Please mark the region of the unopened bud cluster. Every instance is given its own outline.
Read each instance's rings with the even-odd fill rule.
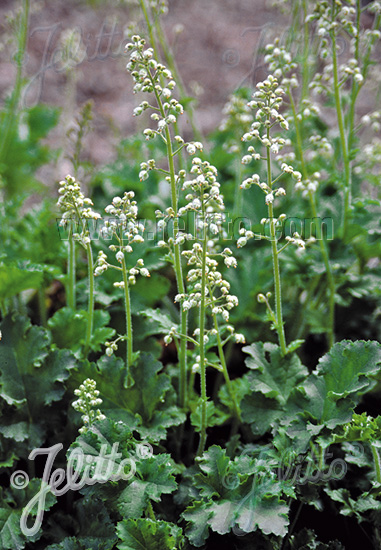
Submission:
[[[73,393],[79,398],[72,403],[73,408],[83,414],[82,419],[84,426],[78,432],[83,433],[96,421],[104,420],[106,418],[99,409],[93,409],[102,403],[102,399],[99,398],[99,390],[96,389],[96,382],[91,379],[86,379]]]
[[[172,98],[172,93],[176,85],[173,79],[171,71],[153,58],[154,53],[152,48],[145,48],[145,40],[137,35],[133,35],[131,43],[127,44],[126,49],[130,54],[130,60],[127,65],[127,69],[131,74],[135,82],[134,89],[134,93],[139,92],[154,93],[156,97],[161,99],[163,110],[154,108],[150,118],[157,123],[156,129],[149,128],[143,131],[147,139],[152,139],[157,134],[162,135],[166,127],[176,122],[178,115],[184,112],[183,106],[174,98]],[[138,116],[151,107],[147,101],[143,101],[139,106],[134,109],[134,115]]]

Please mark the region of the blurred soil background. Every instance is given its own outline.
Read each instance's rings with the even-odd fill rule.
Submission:
[[[33,0],[31,4],[27,50],[24,74],[28,81],[22,103],[29,107],[41,102],[62,108],[60,123],[49,135],[49,146],[63,150],[54,166],[43,167],[39,174],[41,180],[52,186],[70,171],[71,163],[65,159],[66,133],[82,105],[90,98],[94,103],[94,116],[92,130],[86,138],[84,158],[95,166],[114,161],[115,147],[119,140],[144,127],[144,120],[132,118],[132,111],[140,101],[132,92],[132,80],[125,68],[127,58],[124,52],[129,27],[134,26],[136,31],[147,37],[146,27],[137,2],[118,2],[114,0]],[[162,17],[163,28],[174,51],[178,69],[188,94],[196,98],[194,105],[195,120],[203,135],[207,135],[217,127],[223,117],[222,110],[230,94],[241,85],[253,86],[267,75],[263,62],[262,48],[287,29],[291,23],[290,9],[283,11],[272,6],[270,0],[170,0],[168,14]],[[21,6],[19,0],[0,0],[1,49],[0,54],[0,100],[4,101],[12,89],[16,71],[14,57],[17,50],[7,24],[7,15]],[[72,30],[75,34],[75,44],[65,55],[63,45],[67,36]],[[365,95],[360,103],[360,115],[365,114],[370,107]],[[191,138],[189,123],[182,131]],[[343,59],[348,56],[348,48],[343,47]],[[365,27],[371,22],[364,18]]]

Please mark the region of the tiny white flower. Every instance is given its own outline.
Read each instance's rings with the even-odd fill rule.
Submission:
[[[237,261],[234,257],[230,256],[232,257],[226,257],[224,260],[225,265],[228,267],[232,267],[236,268],[237,266]]]
[[[193,155],[196,153],[196,148],[194,144],[191,143],[186,147],[188,154]]]
[[[270,193],[266,195],[265,200],[266,204],[268,205],[273,203],[274,201],[274,197],[273,193]]]

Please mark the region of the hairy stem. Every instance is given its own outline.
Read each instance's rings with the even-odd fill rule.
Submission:
[[[204,340],[205,322],[205,305],[207,280],[206,267],[207,245],[207,231],[205,226],[203,227],[204,233],[202,247],[202,264],[201,268],[202,272],[200,308],[199,322],[200,338],[199,343],[201,390],[201,429],[199,445],[197,453],[197,456],[201,456],[205,448],[206,438],[206,419],[207,403],[206,380],[206,369],[205,346]],[[203,220],[205,217],[205,213],[203,210]]]
[[[4,122],[0,134],[1,138],[0,143],[0,165],[6,156],[11,136],[15,123],[17,120],[17,112],[19,105],[22,87],[22,75],[27,41],[28,33],[28,22],[29,16],[30,0],[23,0],[23,10],[18,39],[18,51],[16,57],[16,76],[14,89],[11,98],[8,109],[7,109]]]
[[[93,255],[91,245],[91,243],[87,243],[86,248],[87,257],[88,261],[88,277],[89,281],[88,298],[88,311],[87,328],[85,345],[84,350],[84,356],[86,357],[88,354],[93,330],[94,308],[94,268]]]
[[[174,158],[171,136],[168,126],[166,124],[165,131],[165,136],[168,164],[170,177],[171,195],[171,201],[174,214],[173,236],[175,241],[174,248],[174,267],[178,291],[181,295],[185,293],[185,288],[181,263],[181,245],[176,243],[176,238],[178,234],[178,195],[176,187],[176,176]],[[187,347],[187,320],[188,318],[187,311],[181,311],[180,338],[180,348],[179,359],[180,369],[179,392],[179,403],[180,407],[184,407],[187,399],[187,357],[186,353]],[[161,116],[165,119],[165,112],[161,98],[154,85],[152,77],[151,76],[157,103]]]
[[[76,269],[75,246],[75,242],[72,235],[72,227],[69,231],[68,246],[68,279],[67,290],[67,305],[70,309],[75,310],[76,306],[76,299],[75,292],[76,278],[75,273]]]
[[[133,343],[132,319],[131,314],[131,308],[129,286],[125,257],[123,257],[122,262],[122,268],[124,287],[125,308],[126,326],[126,367],[127,377],[129,374],[129,369],[132,363]]]
[[[176,65],[176,62],[170,47],[167,42],[161,25],[160,18],[157,18],[154,25],[151,24],[151,20],[145,0],[139,0],[140,5],[147,25],[150,41],[155,53],[156,59],[160,59],[158,49],[158,43],[159,42],[167,64],[173,75],[178,87],[180,99],[180,103],[185,98],[187,98],[189,94],[186,93],[185,87]],[[197,140],[202,141],[202,136],[195,123],[192,109],[188,105],[187,110],[188,119],[194,135]],[[156,31],[158,42],[155,38],[154,27]]]
[[[348,221],[351,205],[351,170],[347,139],[345,134],[344,119],[340,93],[337,52],[336,31],[334,27],[331,33],[332,47],[333,76],[334,82],[334,90],[335,108],[337,116],[337,121],[339,130],[340,140],[344,170],[344,199],[343,222],[343,235],[345,235],[347,231]],[[335,9],[332,10],[333,18],[333,23],[335,18]]]
[[[355,112],[355,106],[360,87],[356,80],[352,78],[352,83],[351,87],[349,107],[347,122],[348,136],[348,153],[350,154],[353,146],[354,138]],[[360,0],[356,0],[356,26],[357,34],[354,40],[355,46],[354,57],[357,61],[359,66],[359,62],[360,30],[360,25],[361,5]]]
[[[304,40],[303,55],[303,76],[301,98],[302,100],[306,98],[308,93],[308,89],[310,69],[308,61],[309,51],[309,26],[307,20],[307,4],[306,0],[302,0],[302,6],[303,28],[303,36]]]
[[[217,317],[214,313],[213,318],[214,326],[217,332],[217,346],[220,360],[223,371],[223,374],[228,391],[230,397],[232,401],[235,415],[237,420],[241,420],[240,412],[234,392],[232,386],[228,371],[224,352],[220,334]]]
[[[279,259],[278,254],[273,210],[273,204],[269,201],[268,208],[268,214],[270,222],[270,231],[272,252],[275,298],[275,312],[277,321],[276,326],[282,355],[286,355],[286,342],[284,330],[284,325],[282,311],[281,284],[280,275]],[[272,181],[271,158],[270,146],[267,146],[267,183],[270,190],[272,187]],[[267,127],[267,140],[270,141],[270,129]]]
[[[331,348],[334,342],[335,310],[335,286],[336,288],[334,277],[329,260],[328,248],[323,236],[321,227],[318,221],[316,201],[315,195],[310,190],[308,196],[313,217],[316,219],[316,238],[319,243],[321,254],[326,271],[328,287],[329,291],[328,296],[328,330],[327,335],[329,348]],[[290,100],[296,134],[297,152],[300,162],[303,179],[307,179],[308,177],[304,156],[299,121],[297,117],[295,104],[292,93],[288,89],[288,96]]]
[[[381,464],[380,457],[378,453],[378,451],[375,445],[371,445],[371,448],[375,466],[376,474],[376,479],[377,483],[381,483]]]

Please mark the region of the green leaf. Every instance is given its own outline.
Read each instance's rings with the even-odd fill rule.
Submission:
[[[344,505],[340,509],[340,513],[346,516],[350,516],[354,515],[360,522],[364,519],[363,515],[367,512],[378,510],[381,510],[381,501],[376,499],[374,494],[373,496],[371,492],[364,492],[362,495],[358,496],[354,499],[350,496],[350,492],[344,488],[332,490],[326,487],[324,491],[329,495],[331,499]]]
[[[42,428],[47,422],[46,410],[49,405],[61,399],[65,391],[64,383],[69,376],[70,370],[75,367],[75,358],[69,350],[58,350],[48,353],[49,338],[47,332],[40,327],[32,326],[28,320],[22,317],[8,315],[1,324],[0,328],[3,334],[3,338],[0,345],[0,362],[1,366],[0,381],[0,396],[6,403],[18,407],[11,415],[3,415],[2,427],[4,437],[13,438],[17,441],[23,441],[29,438],[29,445],[38,446],[41,442]]]
[[[373,442],[375,443],[381,440],[381,415],[376,418],[369,417],[365,412],[361,414],[353,414],[352,421],[348,424],[342,427],[342,432],[334,435],[334,442],[352,441]]]
[[[230,416],[219,409],[218,409],[212,401],[208,401],[206,404],[206,423],[207,427],[210,427],[223,424]],[[201,407],[202,399],[200,398],[196,403],[192,403],[191,406],[192,411],[190,417],[191,423],[195,428],[197,432],[200,432],[202,423],[201,414]]]
[[[286,350],[287,354],[289,354],[293,352],[301,346],[303,345],[304,341],[305,340],[299,339],[292,341],[289,345],[288,343]]]
[[[95,497],[88,498],[84,497],[74,504],[77,537],[67,537],[58,544],[54,544],[47,547],[47,550],[112,550],[115,546],[116,540],[115,527],[107,511],[105,503]]]
[[[140,519],[134,520],[130,519],[126,519],[118,523],[117,528],[117,533],[121,542],[118,543],[117,548],[121,550],[173,550],[181,548],[183,539],[182,532],[180,528],[168,522],[158,520],[154,521],[147,519]]]
[[[241,403],[242,419],[250,425],[254,435],[263,435],[271,429],[280,419],[285,418],[284,411],[288,411],[288,401],[295,387],[307,378],[308,372],[296,355],[282,356],[280,348],[273,344],[257,343],[242,349],[250,356],[244,361],[251,372],[244,376],[246,383],[246,389],[243,393],[244,396]],[[288,422],[290,420],[287,414]]]
[[[209,533],[209,522],[214,512],[209,508],[206,505],[203,501],[197,501],[188,506],[187,509],[183,512],[182,516],[188,523],[186,533],[186,535],[189,540],[194,546],[199,547],[203,545],[208,537]]]
[[[226,455],[226,450],[218,446],[212,445],[199,461],[199,467],[203,473],[197,475],[197,485],[200,489],[200,494],[207,497],[220,496],[224,495],[226,492],[226,486],[224,483],[229,468],[230,460]]]
[[[75,352],[79,351],[83,345],[86,337],[88,311],[73,311],[71,308],[65,307],[58,310],[48,321],[48,325],[51,330],[53,341],[60,349],[70,349]],[[115,330],[106,326],[110,321],[110,316],[108,312],[101,310],[94,310],[93,332],[90,343],[90,346],[93,351],[100,351],[103,344],[115,334]]]
[[[299,410],[302,416],[315,420],[321,426],[325,425],[328,429],[332,429],[341,424],[345,424],[351,420],[354,406],[359,402],[361,396],[376,385],[375,377],[381,370],[381,345],[377,342],[353,341],[343,341],[335,344],[327,354],[321,358],[316,369],[303,384],[294,390],[290,404],[290,410],[294,407],[294,412]]]
[[[263,435],[269,431],[282,417],[284,413],[284,409],[277,400],[264,397],[260,392],[253,392],[245,396],[241,403],[242,420],[250,425],[253,434],[258,436]]]
[[[379,373],[381,369],[381,344],[373,341],[358,341],[354,342],[345,340],[341,342],[336,343],[328,353],[320,359],[316,371],[319,375],[324,376],[328,395],[331,399],[336,400],[340,399],[352,394],[358,396],[362,395],[371,389],[375,384],[373,377]]]
[[[162,494],[169,494],[176,490],[177,484],[173,475],[176,469],[174,464],[169,455],[165,454],[160,454],[139,459],[136,464],[138,474],[134,479],[120,494],[118,498],[118,508],[121,514],[125,517],[136,519],[142,516],[147,507],[150,500],[160,502]]]
[[[39,327],[31,326],[28,319],[20,316],[7,315],[1,323],[2,339],[0,346],[0,363],[2,367],[0,375],[0,383],[1,397],[6,400],[9,405],[20,404],[26,401],[27,395],[23,381],[23,377],[34,371],[34,367],[40,367],[48,352],[47,347],[49,340],[47,333]]]
[[[43,531],[42,526],[35,535],[26,537],[22,532],[20,526],[20,521],[23,510],[30,501],[39,491],[42,483],[40,479],[31,479],[27,487],[23,489],[8,489],[4,492],[0,488],[0,546],[2,550],[20,550],[24,548],[29,540],[31,542],[38,540],[42,535]],[[43,510],[49,510],[56,501],[56,497],[52,493],[47,492]],[[37,504],[31,511],[26,525],[31,526],[34,521],[30,519],[35,517],[37,512]]]
[[[178,328],[178,324],[173,321],[169,316],[161,312],[160,308],[154,309],[148,309],[140,312],[140,315],[148,319],[150,322],[146,330],[146,335],[153,334],[160,334],[169,332],[172,327]]]
[[[39,289],[43,280],[43,275],[41,271],[26,269],[10,264],[2,264],[0,267],[0,300],[12,297],[27,289]]]
[[[141,353],[137,363],[130,366],[130,373],[134,381],[133,386],[127,387],[126,371],[124,361],[114,356],[109,357],[103,356],[97,364],[85,362],[74,376],[77,384],[82,383],[84,378],[89,377],[95,380],[103,402],[102,409],[104,413],[115,418],[122,416],[126,422],[126,412],[133,424],[133,428],[140,432],[142,437],[148,437],[150,441],[155,442],[165,438],[167,427],[178,425],[185,420],[185,415],[174,405],[175,397],[170,378],[167,374],[159,372],[164,368],[162,364],[149,354]]]
[[[249,378],[252,391],[261,392],[265,397],[275,399],[283,406],[286,402],[291,392],[297,384],[306,378],[308,374],[308,370],[302,365],[299,359],[296,355],[288,356],[282,356],[280,348],[273,344],[266,344],[258,343],[244,347],[242,351],[251,356],[245,360],[246,366],[254,372]]]
[[[281,497],[284,492],[288,496],[295,496],[286,485],[282,486],[273,470],[277,461],[267,455],[262,458],[256,458],[246,455],[237,456],[232,462],[226,455],[226,451],[217,446],[212,446],[199,460],[200,473],[194,477],[196,486],[199,490],[202,499],[195,502],[184,511],[183,516],[190,523],[186,533],[191,542],[197,546],[202,546],[207,534],[205,527],[200,527],[199,523],[207,524],[212,530],[220,534],[227,534],[233,527],[240,530],[244,533],[249,533],[258,530],[267,535],[285,536],[287,532],[289,507]]]

